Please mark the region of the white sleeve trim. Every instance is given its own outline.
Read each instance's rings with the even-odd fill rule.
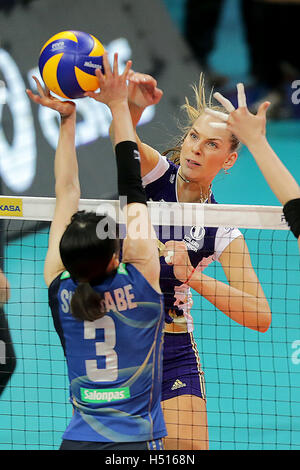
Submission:
[[[215,252],[213,256],[214,260],[220,261],[219,260],[220,256],[224,250],[233,240],[242,235],[242,234],[239,229],[235,228],[227,227],[219,227],[216,233],[215,240]]]
[[[204,257],[198,264],[195,271],[201,272],[208,267],[211,263],[215,261],[219,261],[219,257],[227,246],[236,238],[242,235],[239,229],[227,227],[219,227],[217,230],[215,240],[215,250],[213,254],[207,257]]]
[[[142,183],[144,187],[160,178],[168,169],[170,165],[169,164],[165,156],[163,156],[157,152],[159,156],[159,158],[158,162],[154,168],[147,174],[142,178]]]

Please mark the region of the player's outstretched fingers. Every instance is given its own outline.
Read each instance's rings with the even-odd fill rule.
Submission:
[[[209,125],[214,128],[219,129],[227,129],[227,123],[221,122],[209,122]]]
[[[271,103],[268,101],[264,102],[259,106],[257,113],[257,115],[262,117],[266,117],[266,114],[267,110],[269,107]]]
[[[238,108],[242,108],[245,107],[246,109],[247,105],[246,96],[244,87],[243,83],[238,83],[237,86],[237,92],[238,104]]]
[[[118,53],[114,53],[113,66],[112,71],[113,75],[118,75]]]
[[[225,113],[215,110],[209,108],[205,108],[205,112],[210,115],[219,119],[226,122],[228,121],[229,115]]]
[[[235,108],[230,101],[221,94],[222,93],[217,92],[213,94],[214,98],[222,104],[226,110],[230,113],[236,110],[235,109]]]
[[[126,63],[125,69],[124,70],[122,76],[127,80],[129,75],[132,64],[132,61],[130,60],[129,59]]]
[[[106,51],[105,51],[103,55],[103,65],[105,74],[107,77],[111,77],[112,73],[113,73],[108,59],[108,55]],[[117,62],[117,57],[115,53],[114,58],[114,64],[116,60]],[[100,69],[96,69],[96,71],[98,70]]]
[[[101,89],[105,81],[105,77],[101,69],[96,69],[95,71],[96,77],[98,78],[99,84],[99,86]],[[98,93],[92,92],[86,92],[85,95],[88,96],[93,97]]]
[[[37,77],[33,75],[32,77],[34,80],[36,84],[38,92],[41,98],[44,98],[46,95],[47,94],[41,84]]]

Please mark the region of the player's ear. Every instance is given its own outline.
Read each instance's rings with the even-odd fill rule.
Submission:
[[[223,168],[225,171],[231,168],[235,163],[238,157],[238,156],[237,152],[232,152],[226,159],[223,164]]]
[[[119,264],[119,254],[115,253],[114,253],[109,263],[108,264],[106,269],[106,273],[109,273],[111,270],[116,269],[118,268]]]

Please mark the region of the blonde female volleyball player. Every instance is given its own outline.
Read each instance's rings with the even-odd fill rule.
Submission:
[[[233,105],[224,97],[219,93],[214,94],[216,98],[225,108],[229,114],[207,109],[206,112],[218,121],[214,123],[209,124],[216,129],[226,129],[233,133],[249,149],[270,187],[283,206],[284,215],[293,233],[298,240],[299,248],[300,246],[300,189],[298,184],[294,178],[280,160],[268,142],[266,136],[266,113],[270,103],[267,101],[261,104],[256,116],[250,113],[247,108],[246,97],[243,84],[238,84],[239,104],[238,109],[234,109]]]
[[[64,434],[61,450],[142,449],[162,449],[161,439],[166,433],[160,401],[161,389],[163,299],[159,285],[159,262],[157,250],[157,241],[149,220],[145,193],[141,183],[139,155],[127,102],[127,90],[126,79],[131,63],[127,63],[124,73],[119,76],[117,54],[114,59],[114,66],[112,72],[105,53],[104,59],[105,77],[97,70],[101,91],[98,99],[109,107],[116,122],[115,131],[115,149],[118,172],[119,194],[128,198],[124,209],[127,226],[127,234],[123,244],[123,260],[119,263],[119,245],[114,232],[116,223],[107,216],[90,213],[78,212],[80,193],[75,145],[75,103],[57,101],[44,91],[36,78],[39,96],[26,91],[33,101],[58,111],[61,116],[60,135],[55,157],[55,183],[56,201],[54,217],[50,229],[49,243],[44,272],[46,282],[49,287],[49,301],[55,325],[63,347],[67,362],[70,385],[70,399],[75,412]],[[137,233],[134,229],[136,218],[146,231]]]
[[[173,269],[161,256],[161,288],[164,293],[166,320],[164,347],[162,400],[168,435],[165,441],[165,449],[208,449],[208,437],[205,393],[203,375],[193,334],[192,318],[190,314],[191,301],[188,272],[178,280],[174,275]],[[168,201],[216,203],[211,188],[214,178],[221,171],[227,171],[236,163],[239,140],[227,129],[214,129],[210,124],[214,119],[203,111],[207,106],[205,98],[203,81],[201,78],[199,89],[195,88],[196,106],[194,107],[186,100],[185,108],[189,121],[183,137],[169,159],[161,155],[150,146],[144,143],[136,136],[141,157],[141,170],[148,199],[156,201]],[[268,331],[271,320],[271,312],[263,291],[252,265],[247,246],[241,233],[237,229],[189,227],[184,227],[181,238],[185,241],[192,266],[199,272],[213,260],[219,260],[224,270],[228,284],[206,277],[198,290],[202,295],[233,320],[246,327],[262,332]],[[132,72],[129,77],[129,105],[134,126],[136,126],[145,108],[160,101],[162,93],[152,76]],[[160,227],[158,234],[159,239],[163,244],[179,236],[171,231],[167,238]],[[97,99],[97,93],[89,94]],[[113,137],[115,121],[113,121],[112,132]]]
[[[284,213],[292,231],[298,240],[300,247],[300,198],[299,185],[281,162],[269,144],[266,137],[266,112],[270,104],[269,102],[262,103],[256,115],[251,114],[247,109],[245,92],[243,84],[238,84],[238,108],[234,109],[233,105],[218,92],[214,96],[224,107],[229,114],[207,108],[205,112],[215,120],[208,124],[214,129],[223,129],[231,132],[249,149],[274,193],[284,206]],[[179,281],[189,286],[207,298],[218,294],[226,298],[226,291],[220,283],[208,283],[209,278],[195,269],[191,263],[186,244],[182,242],[170,241],[165,244],[165,254],[171,251],[173,255],[170,261],[174,266],[174,274]]]

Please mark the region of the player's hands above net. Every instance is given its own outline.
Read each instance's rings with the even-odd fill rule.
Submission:
[[[134,104],[140,108],[144,108],[158,103],[163,95],[163,91],[157,87],[157,81],[150,75],[137,72],[130,70],[128,77],[128,102]]]
[[[26,89],[27,94],[32,101],[43,106],[50,108],[60,113],[62,118],[66,118],[74,114],[76,110],[76,106],[74,102],[70,101],[63,101],[51,95],[50,91],[47,87],[43,88],[43,87],[36,76],[33,76],[33,78],[36,83],[38,94],[34,94],[30,89]]]
[[[229,114],[207,108],[206,107],[205,112],[215,118],[216,118],[216,122],[211,122],[210,125],[215,128],[220,128],[227,129],[231,132],[244,144],[249,147],[253,143],[266,134],[266,113],[270,103],[267,101],[261,104],[256,115],[250,113],[247,107],[246,97],[243,83],[237,84],[238,106],[236,110],[231,102],[221,94],[217,92],[212,96],[227,110]]]
[[[104,74],[99,68],[95,72],[99,82],[100,91],[92,92],[86,92],[85,95],[105,104],[111,108],[115,104],[126,101],[127,104],[128,94],[128,90],[126,81],[128,77],[128,74],[132,64],[132,61],[127,61],[125,68],[122,74],[119,73],[118,58],[118,54],[114,53],[113,69],[110,65],[108,59],[107,52],[105,52],[103,58]]]

